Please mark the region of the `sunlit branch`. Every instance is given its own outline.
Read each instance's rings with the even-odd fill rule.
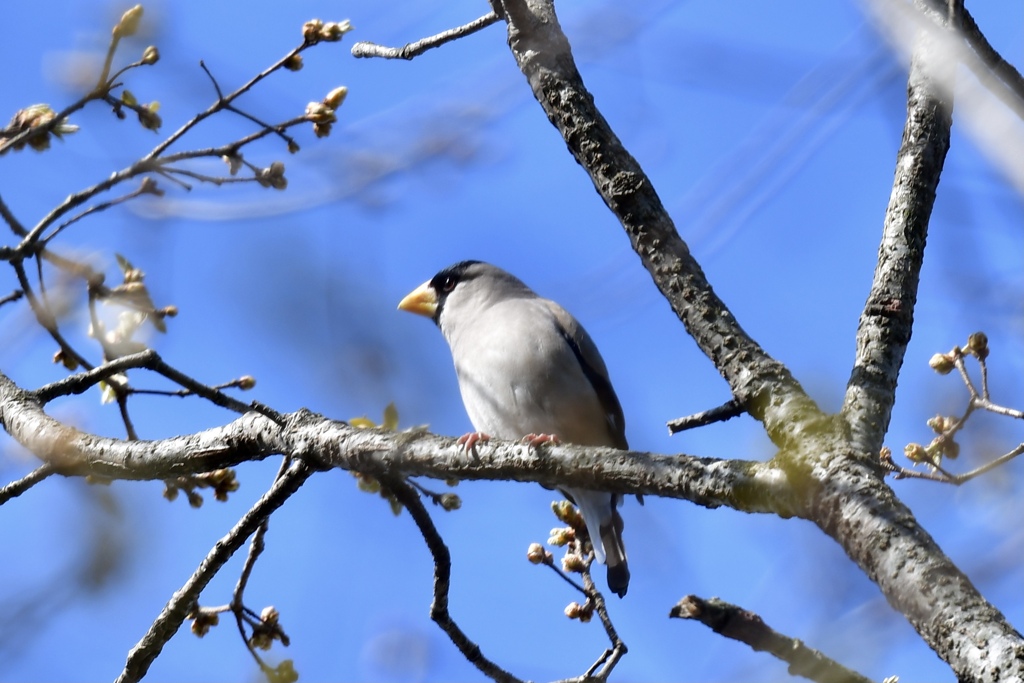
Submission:
[[[476,32],[500,20],[499,16],[494,11],[466,24],[397,48],[381,46],[371,42],[361,41],[354,44],[351,49],[351,54],[355,57],[360,58],[379,57],[377,58],[411,60],[427,51]]]

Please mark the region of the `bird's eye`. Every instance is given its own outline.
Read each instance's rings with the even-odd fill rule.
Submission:
[[[449,293],[456,287],[457,281],[455,277],[449,275],[444,278],[441,283],[441,289],[442,293]]]

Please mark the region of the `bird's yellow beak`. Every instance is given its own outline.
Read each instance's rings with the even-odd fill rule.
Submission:
[[[398,305],[398,309],[412,313],[418,314],[426,317],[433,318],[437,310],[438,301],[436,292],[430,285],[429,281],[421,285],[402,299]]]

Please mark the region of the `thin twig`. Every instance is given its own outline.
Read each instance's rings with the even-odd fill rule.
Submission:
[[[259,557],[265,549],[264,539],[269,527],[269,518],[266,518],[260,525],[253,535],[243,567],[233,592],[230,607],[236,618],[236,624],[240,635],[246,647],[262,671],[269,676],[273,671],[258,653],[250,639],[246,636],[244,624],[248,622],[253,629],[264,623],[261,618],[244,605],[244,593],[256,562]],[[274,480],[276,481],[283,477],[287,471],[291,461],[290,457],[285,457]],[[275,624],[277,635],[285,646],[289,645],[287,635]]]
[[[354,57],[361,58],[380,57],[378,58],[411,60],[429,50],[476,32],[490,25],[499,21],[499,16],[493,11],[464,25],[456,27],[435,35],[407,44],[400,48],[385,47],[371,42],[363,41],[355,43],[351,49],[351,53]]]
[[[801,676],[820,683],[872,683],[864,676],[847,668],[818,651],[808,647],[799,640],[784,635],[770,628],[759,615],[715,598],[706,600],[690,594],[676,604],[669,613],[669,617],[695,620],[711,628],[714,632],[750,646],[753,650],[766,652],[789,664],[789,673]]]
[[[20,299],[24,294],[23,290],[17,289],[10,294],[0,298],[0,306],[5,304],[14,302]]]
[[[1024,453],[1024,442],[1009,452],[993,460],[965,473],[954,474],[934,464],[928,464],[936,471],[930,472],[924,472],[903,467],[888,459],[882,458],[882,465],[885,470],[893,474],[898,479],[920,479],[959,486],[1006,463]]]
[[[144,194],[149,194],[150,190],[143,184],[138,188],[120,197],[99,203],[86,209],[67,220],[58,226],[49,234],[39,240],[44,245],[50,241],[67,228],[74,223],[92,214],[101,212],[112,207]],[[34,238],[32,234],[25,237],[25,242],[31,242]]]
[[[671,435],[687,430],[729,420],[746,412],[741,403],[735,399],[731,399],[722,405],[696,414],[675,419],[666,424]]]
[[[522,683],[519,679],[484,656],[479,646],[470,639],[451,617],[448,608],[448,595],[450,587],[451,557],[448,549],[414,488],[403,480],[395,477],[386,477],[381,480],[409,512],[426,542],[434,561],[434,587],[430,613],[431,618],[449,637],[465,658],[485,675],[494,680],[506,683]]]
[[[627,653],[628,649],[618,634],[608,614],[606,602],[602,593],[596,588],[590,572],[592,561],[587,563],[586,568],[583,574],[584,586],[588,599],[592,601],[604,629],[612,645],[611,649],[606,651],[592,666],[583,678],[588,679],[592,676],[600,680],[606,680],[620,659]],[[600,671],[594,674],[600,666]]]
[[[164,151],[190,130],[202,121],[223,109],[233,101],[271,74],[281,68],[294,57],[317,43],[305,43],[293,49],[275,63],[258,74],[227,96],[223,96],[218,86],[214,83],[217,93],[217,100],[206,109],[195,116],[159,144],[144,157],[142,161],[150,161],[161,157]],[[266,132],[278,132],[273,129]]]
[[[117,395],[116,399],[121,417],[126,429],[127,439],[130,441],[138,441],[139,438],[129,414],[127,402],[128,396],[121,388],[111,383]]]
[[[218,541],[182,588],[176,591],[145,634],[129,653],[125,667],[115,683],[135,683],[143,678],[154,660],[160,653],[163,647],[178,630],[205,587],[221,568],[270,515],[284,504],[315,471],[300,459],[295,459],[287,470],[223,538]]]
[[[14,234],[20,237],[22,237],[27,234],[27,231],[0,196],[0,215],[8,225]]]
[[[170,366],[154,350],[148,349],[141,352],[121,357],[89,370],[46,385],[32,393],[43,405],[57,397],[83,393],[93,386],[129,369],[142,368],[153,371],[183,387],[190,393],[205,399],[218,406],[240,414],[248,412],[252,406],[223,393],[216,387],[210,387],[201,383]]]
[[[11,499],[19,496],[33,486],[56,472],[52,465],[48,463],[45,463],[40,466],[20,479],[12,482],[0,488],[0,505],[2,505]]]
[[[40,302],[35,295],[31,287],[24,269],[24,264],[19,260],[14,260],[10,262],[14,269],[22,290],[25,294],[38,323],[46,330],[57,343],[63,353],[69,355],[80,366],[89,370],[94,366],[72,347],[59,331],[55,317],[49,307]]]

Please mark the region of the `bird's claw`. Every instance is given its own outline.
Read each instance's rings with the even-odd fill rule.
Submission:
[[[463,447],[466,453],[472,452],[475,448],[477,443],[483,442],[485,443],[490,440],[490,436],[481,432],[471,432],[462,436],[457,439],[457,444]]]
[[[553,434],[535,434],[531,433],[523,437],[520,442],[535,448],[548,444],[557,445],[561,443],[559,438]]]

